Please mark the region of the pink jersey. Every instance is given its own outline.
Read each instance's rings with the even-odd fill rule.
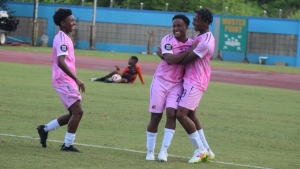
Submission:
[[[76,82],[59,68],[58,65],[58,57],[62,56],[66,56],[65,58],[65,62],[71,71],[76,75],[75,64],[74,47],[71,39],[68,35],[61,31],[59,31],[57,35],[55,37],[53,43],[53,54],[52,59],[53,57],[52,64],[52,82],[54,87],[60,87],[73,85],[71,86],[77,86]]]
[[[155,72],[154,76],[161,77],[165,80],[176,83],[182,81],[184,72],[184,66],[178,64],[168,65],[166,61],[162,60],[159,65]],[[176,39],[174,35],[169,34],[162,38],[161,44],[162,54],[168,54],[166,53],[173,54],[178,54],[188,50],[192,45],[193,44],[193,40],[192,39],[188,39],[185,43],[179,42]]]
[[[212,33],[211,32],[207,32],[207,33],[201,35],[197,35],[194,39],[194,41],[199,40],[199,45],[198,43],[197,47],[192,51],[200,57],[195,61],[186,65],[185,69],[184,82],[194,87],[195,87],[204,92],[207,88],[210,78],[211,73],[210,60],[214,52],[215,44],[215,40]]]

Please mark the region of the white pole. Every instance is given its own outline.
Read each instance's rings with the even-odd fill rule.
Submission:
[[[168,9],[169,3],[166,3],[166,11],[168,11]]]
[[[95,35],[95,27],[96,29],[95,25],[96,19],[97,3],[97,0],[94,0],[93,15],[92,22],[91,37],[91,45],[90,47],[93,51],[95,47],[95,37],[94,39]]]
[[[279,18],[282,18],[282,9],[279,9]]]
[[[38,36],[38,20],[37,22],[38,18],[38,1],[40,0],[34,0],[34,7],[33,24],[32,35],[31,44],[32,46],[36,46],[36,44]]]
[[[140,3],[140,9],[143,10],[143,3],[144,2]]]
[[[38,2],[40,1],[36,0],[35,1],[35,12],[34,21],[36,22],[37,21],[38,13]]]
[[[267,15],[267,11],[264,11],[264,17],[268,16]]]
[[[96,14],[96,12],[97,8],[96,10],[97,6],[97,0],[94,0],[93,12],[92,25],[93,26],[95,26]]]
[[[113,6],[113,0],[110,0],[110,8],[114,7]]]

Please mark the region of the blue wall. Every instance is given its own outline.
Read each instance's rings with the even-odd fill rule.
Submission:
[[[163,26],[170,27],[171,25],[169,21],[174,15],[179,13],[158,11],[136,10],[105,8],[98,7],[97,10],[96,22],[124,23],[129,24],[136,24],[156,26]],[[298,35],[298,44],[297,57],[281,56],[269,56],[265,64],[274,65],[275,61],[282,61],[286,62],[288,66],[296,66],[300,67],[300,25],[300,20],[276,19],[263,18],[249,17],[248,30],[249,32],[272,33],[285,34]],[[47,34],[49,38],[48,46],[52,46],[52,38],[55,34],[55,26],[53,22],[52,17],[58,7],[72,8],[74,17],[82,21],[92,21],[92,7],[84,6],[61,5],[59,4],[52,5],[48,4],[39,4],[38,13],[38,18],[48,18],[48,23]],[[137,52],[146,51],[146,46],[101,43],[97,42],[95,46],[96,50],[123,52],[131,52],[135,53]],[[19,3],[9,2],[8,5],[15,12],[15,16],[32,17],[33,13],[33,3]],[[243,60],[244,55],[243,53],[223,52],[223,59],[227,61],[234,61],[239,62]],[[258,63],[258,57],[265,54],[254,54],[248,53],[247,56],[251,64],[252,63]],[[88,49],[89,42],[85,41],[78,41],[76,47],[82,49]],[[187,15],[192,21],[193,13],[182,13]],[[214,24],[211,24],[211,31],[214,31]],[[219,15],[215,15],[214,18],[220,17]],[[23,37],[18,37],[22,39],[27,39]],[[154,46],[154,51],[156,50]]]

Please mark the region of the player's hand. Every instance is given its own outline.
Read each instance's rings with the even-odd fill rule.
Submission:
[[[196,48],[199,43],[199,40],[196,40],[193,44],[190,49],[193,50]]]
[[[117,66],[119,65],[115,65],[116,70],[120,70],[121,69]]]
[[[78,85],[79,91],[84,92],[85,92],[85,88],[84,84],[80,79],[76,79],[76,84]]]
[[[156,54],[162,59],[164,59],[162,53],[161,47],[157,46],[157,49]]]

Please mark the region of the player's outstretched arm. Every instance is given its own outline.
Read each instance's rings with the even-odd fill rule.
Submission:
[[[59,56],[58,59],[58,66],[70,77],[75,81],[79,88],[79,90],[82,90],[80,91],[85,92],[85,87],[83,82],[79,79],[77,77],[69,68],[65,62],[65,57],[67,56],[62,55],[64,56]]]
[[[139,68],[141,67],[137,67],[137,72],[142,84],[145,84],[144,80],[141,69]]]
[[[163,57],[168,64],[169,65],[175,64],[179,62],[187,56],[188,56],[188,55],[191,51],[189,50],[187,51],[176,55],[167,53],[163,55]]]
[[[185,65],[186,65],[192,62],[196,61],[197,57],[198,58],[200,57],[192,51],[186,56],[188,57],[186,57],[179,62],[178,64]]]
[[[186,65],[197,60],[199,58],[203,58],[207,53],[208,52],[207,43],[205,41],[200,43],[193,49],[193,51],[189,53],[187,57],[186,57],[182,60],[179,62],[179,64]]]

